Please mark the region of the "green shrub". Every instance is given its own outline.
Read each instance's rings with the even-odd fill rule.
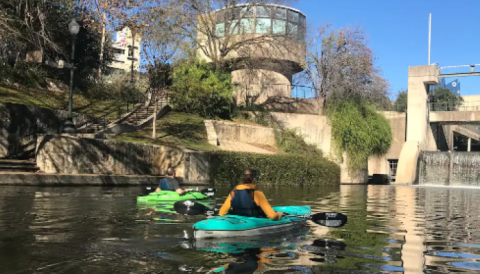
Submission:
[[[258,179],[258,184],[288,185],[335,185],[340,183],[340,169],[338,165],[323,158],[318,158],[287,154],[272,155],[230,152],[216,152],[210,154],[210,178],[216,184],[237,184],[246,168],[252,168],[258,170],[260,175]]]
[[[104,76],[103,81],[98,83],[92,84],[86,95],[92,98],[100,100],[111,99],[120,99],[126,102],[135,102],[139,101],[144,94],[148,87],[148,80],[141,78],[132,84],[131,81],[131,74],[128,72],[119,71],[121,72],[115,72],[110,75]]]
[[[307,144],[304,139],[295,132],[295,130],[280,130],[275,130],[276,143],[278,148],[286,153],[319,158],[323,158],[323,153],[316,146],[311,144]]]
[[[350,175],[357,176],[361,170],[367,168],[368,162],[368,157],[375,155],[383,155],[388,152],[392,142],[392,134],[390,125],[387,119],[381,114],[376,112],[376,109],[370,105],[364,105],[350,101],[346,101],[339,106],[329,112],[332,126],[332,137],[334,148],[340,157],[345,152],[347,156],[347,166]]]
[[[172,102],[175,109],[181,111],[188,113],[194,113],[206,118],[214,118],[218,117],[226,119],[231,118],[232,108],[232,92],[233,86],[231,83],[231,76],[228,71],[216,68],[204,61],[186,61],[181,63],[174,69],[173,76],[173,84],[172,88],[175,92],[172,98]]]

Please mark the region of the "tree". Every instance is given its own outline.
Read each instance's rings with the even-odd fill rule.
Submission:
[[[358,177],[367,167],[369,157],[373,155],[381,155],[387,153],[392,141],[392,136],[389,123],[382,114],[377,113],[377,109],[389,109],[391,103],[388,97],[388,81],[380,76],[380,70],[374,66],[374,56],[372,51],[368,46],[362,31],[358,29],[342,28],[337,31],[329,31],[330,25],[319,27],[309,43],[310,49],[307,56],[307,63],[304,75],[317,92],[317,99],[323,103],[331,123],[334,148],[340,159],[345,152],[349,176]]]
[[[62,49],[53,38],[53,32],[58,31],[58,26],[52,23],[58,18],[57,13],[72,13],[74,6],[71,1],[63,0],[46,1],[36,0],[28,1],[22,0],[0,1],[0,47],[3,47],[2,53],[13,52],[25,52],[31,50],[62,52]]]
[[[457,95],[449,90],[448,88],[440,87],[436,88],[429,92],[430,108],[431,111],[451,111],[456,110],[457,107],[462,104],[463,100],[462,96]]]
[[[400,112],[405,112],[407,111],[408,103],[408,92],[407,90],[403,90],[399,92],[397,96],[397,100],[395,101],[394,106],[395,111]]]
[[[317,92],[317,98],[324,103],[334,107],[341,105],[344,101],[368,102],[382,108],[388,107],[389,102],[388,97],[388,81],[380,76],[380,70],[374,66],[374,57],[372,51],[368,46],[363,33],[360,29],[346,28],[342,28],[337,31],[329,31],[330,25],[325,26],[320,26],[316,31],[309,44],[310,49],[307,56],[307,62],[305,72],[310,82]]]
[[[216,117],[229,118],[232,98],[232,86],[230,73],[221,68],[217,68],[203,61],[191,60],[181,62],[174,68],[173,75],[173,84],[172,88],[175,92],[172,98],[172,102],[176,109],[189,113],[195,113],[207,118],[214,118]]]
[[[7,16],[0,18],[0,25],[5,28],[0,28],[0,45],[4,46],[4,57],[10,53],[15,52],[19,55],[29,54],[36,58],[28,58],[27,61],[55,62],[59,60],[64,60],[71,64],[72,38],[68,30],[68,24],[72,18],[76,18],[81,27],[75,41],[76,48],[75,52],[76,86],[87,84],[95,72],[100,68],[105,68],[111,60],[111,55],[100,59],[100,53],[104,48],[107,52],[111,44],[109,40],[102,45],[101,40],[101,35],[95,26],[96,18],[91,16],[87,18],[81,16],[86,14],[81,7],[76,5],[71,1],[64,0],[38,1],[11,0],[0,3],[0,13],[6,12]],[[48,77],[69,81],[69,72],[62,73],[45,65],[42,69]],[[27,63],[27,67],[32,66]]]

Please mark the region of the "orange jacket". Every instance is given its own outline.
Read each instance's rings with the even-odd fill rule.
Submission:
[[[257,205],[260,206],[263,211],[269,219],[274,220],[279,220],[281,217],[281,213],[275,212],[267,200],[263,192],[259,191],[254,191],[254,200]],[[221,216],[227,215],[231,207],[231,202],[233,191],[228,195],[226,200],[220,209],[219,214]],[[234,190],[240,190],[255,189],[255,184],[242,184],[236,186]]]

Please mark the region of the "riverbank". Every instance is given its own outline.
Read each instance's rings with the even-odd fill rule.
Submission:
[[[157,185],[165,176],[150,176],[128,175],[108,175],[86,174],[70,175],[72,174],[43,174],[39,173],[35,174],[29,173],[0,173],[0,185],[20,186],[18,185],[27,186],[130,186]],[[201,182],[193,183],[189,182],[188,185],[209,185]]]

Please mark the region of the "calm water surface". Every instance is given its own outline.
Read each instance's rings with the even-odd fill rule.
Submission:
[[[313,212],[335,211],[347,214],[350,222],[340,229],[330,229],[309,223],[307,227],[291,233],[247,240],[213,241],[194,241],[186,239],[191,233],[191,227],[201,216],[180,216],[167,212],[172,206],[167,204],[147,206],[136,205],[136,196],[140,195],[140,188],[65,187],[61,188],[21,187],[0,187],[0,273],[222,273],[228,264],[240,273],[480,273],[480,190],[470,189],[426,188],[382,186],[342,186],[330,188],[262,188],[273,205],[310,205]],[[228,193],[229,188],[220,188],[217,200],[211,203],[221,204]]]

